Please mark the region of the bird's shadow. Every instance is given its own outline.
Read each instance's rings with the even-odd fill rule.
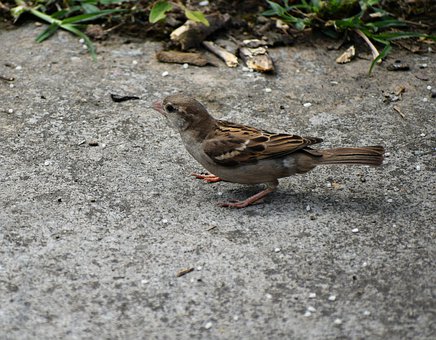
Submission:
[[[330,211],[339,212],[343,214],[351,213],[372,214],[396,214],[399,212],[398,205],[403,206],[406,202],[392,204],[387,201],[383,192],[378,193],[372,190],[368,191],[359,192],[347,190],[333,190],[325,192],[301,191],[284,190],[280,189],[270,194],[259,202],[243,209],[250,215],[257,210],[261,210],[265,214],[282,213],[288,211],[295,213],[301,213]],[[258,187],[244,187],[233,189],[223,190],[223,202],[228,198],[241,200],[245,199],[257,193],[262,188]]]

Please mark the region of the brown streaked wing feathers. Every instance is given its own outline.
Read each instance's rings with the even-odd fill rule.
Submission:
[[[230,166],[245,163],[255,162],[261,159],[280,157],[294,152],[316,143],[320,143],[323,139],[312,137],[302,137],[294,135],[272,133],[270,132],[225,121],[218,121],[218,126],[213,132],[203,143],[203,147],[206,154],[220,164]]]

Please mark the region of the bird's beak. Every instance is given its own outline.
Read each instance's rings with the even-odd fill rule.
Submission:
[[[166,113],[163,107],[162,101],[157,101],[153,103],[152,108],[157,111],[164,115],[166,115]]]

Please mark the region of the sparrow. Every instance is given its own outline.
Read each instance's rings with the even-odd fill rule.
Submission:
[[[279,178],[305,173],[320,165],[336,164],[367,165],[377,166],[382,164],[384,156],[384,148],[380,146],[350,147],[327,149],[314,149],[310,146],[323,142],[322,138],[312,137],[302,137],[295,135],[283,133],[274,133],[244,125],[216,119],[209,114],[207,110],[200,102],[193,98],[185,95],[172,95],[154,103],[152,107],[166,118],[168,125],[180,133],[181,139],[186,149],[210,174],[193,174],[196,178],[204,180],[209,183],[223,181],[244,184],[266,184],[266,188],[258,193],[242,201],[235,200],[219,203],[224,207],[243,208],[251,204],[258,202],[277,188]]]

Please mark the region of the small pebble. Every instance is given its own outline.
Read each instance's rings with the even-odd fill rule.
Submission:
[[[315,298],[316,298],[316,293],[312,292],[313,293],[309,293],[309,298],[312,298],[310,299]]]
[[[427,88],[427,90],[431,90],[432,88],[432,86],[428,85]]]
[[[10,88],[14,88],[14,84],[10,84],[9,86]]]
[[[164,71],[163,73],[162,71],[162,77],[165,77],[169,75],[169,72],[168,71]]]
[[[275,248],[274,251],[275,252],[277,253],[281,251],[281,248]]]
[[[167,224],[168,222],[168,220],[166,219],[162,219],[162,223],[164,224]]]
[[[251,69],[247,67],[243,66],[245,67],[242,67],[242,71],[245,72],[250,72]]]
[[[204,327],[206,328],[204,329],[210,329],[212,326],[213,325],[212,322],[207,322]]]
[[[313,103],[308,102],[306,103],[304,103],[303,106],[307,108],[313,105],[311,104]]]
[[[330,188],[331,186],[332,188],[332,184],[329,182],[325,185]]]
[[[82,45],[82,48],[86,50],[88,49],[88,46],[86,45]]]
[[[387,199],[388,204],[389,203],[392,203],[393,201],[393,199]]]
[[[141,284],[147,284],[150,282],[148,280],[144,279],[142,281],[141,279]]]
[[[338,325],[342,324],[342,320],[338,318],[334,320],[334,324],[337,325]]]
[[[428,67],[428,64],[424,63],[419,66],[422,70],[423,69]]]
[[[419,171],[421,170],[421,166],[420,165],[416,165],[416,170]]]
[[[307,205],[306,207],[306,211],[308,211],[308,213],[311,209],[310,205]]]
[[[85,41],[82,37],[80,40],[79,38],[79,43],[82,44],[84,44]]]
[[[154,181],[153,180],[152,178],[148,178],[147,177],[146,182],[150,183]]]
[[[188,69],[189,68],[189,64],[185,63],[181,66],[185,69]]]
[[[307,311],[314,313],[312,312],[316,312],[316,309],[312,306],[308,306],[307,310],[309,310]]]
[[[304,314],[304,316],[308,317],[312,315],[313,314],[309,311],[306,311]]]
[[[358,233],[359,231],[359,229],[357,228],[355,228],[351,230],[353,234],[354,233]]]
[[[420,135],[421,137],[425,137],[427,135],[425,133],[421,133]]]
[[[367,265],[367,262],[363,262],[362,265],[363,267],[367,267],[368,263]]]
[[[234,321],[238,321],[239,319],[239,318],[236,314],[233,318]]]
[[[21,70],[22,68],[22,66],[16,66],[15,70],[16,69],[17,70]]]
[[[330,83],[333,85],[337,85],[340,84],[336,81],[331,81]]]
[[[200,3],[199,1],[199,6],[208,6],[209,5],[209,1],[201,1]]]
[[[264,295],[266,296],[265,297],[268,299],[272,299],[272,295],[268,293]]]
[[[265,88],[265,92],[269,93],[273,91],[272,90],[271,88]]]
[[[363,314],[366,316],[369,316],[371,314],[370,311],[366,310],[364,312],[363,310]]]
[[[14,110],[13,109],[9,109],[8,112],[10,114],[14,112]]]
[[[133,65],[137,65],[138,63],[138,61],[137,60],[133,60],[132,63]]]
[[[202,266],[198,266],[197,269],[197,271],[201,271],[202,270]]]
[[[334,295],[330,295],[332,296],[329,296],[328,300],[331,301],[335,301],[336,300],[336,296]]]
[[[423,102],[427,102],[428,100],[428,98],[423,98]]]

